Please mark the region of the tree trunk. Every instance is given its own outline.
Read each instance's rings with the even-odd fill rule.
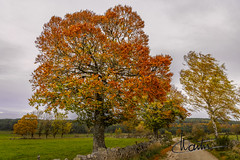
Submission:
[[[213,126],[215,137],[216,138],[218,138],[218,134],[217,127],[216,123],[213,117],[212,116],[211,121]]]
[[[153,130],[155,139],[158,139],[159,137],[158,133],[158,129],[154,128]]]
[[[46,138],[46,140],[49,134],[49,131],[47,131],[46,133],[45,131]]]
[[[106,148],[105,141],[104,133],[105,129],[104,120],[103,121],[102,116],[100,112],[99,111],[95,111],[95,122],[93,128],[93,152],[99,151],[97,150],[100,148]]]
[[[103,123],[96,122],[94,125],[93,132],[93,152],[99,151],[97,150],[100,148],[106,148],[105,141],[104,133],[105,127]]]
[[[95,119],[93,127],[93,152],[99,151],[97,150],[100,148],[106,148],[105,141],[104,132],[105,130],[104,115],[103,111],[101,110],[102,108],[97,109],[99,110],[95,110],[94,121]],[[97,101],[102,102],[103,102],[103,98],[102,98],[101,94],[97,93],[96,96]]]

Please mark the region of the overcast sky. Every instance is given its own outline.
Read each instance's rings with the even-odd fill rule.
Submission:
[[[173,78],[173,82],[180,90],[179,73],[183,66],[183,56],[190,51],[202,52],[204,54],[210,53],[221,63],[225,63],[229,77],[236,84],[240,85],[240,75],[239,71],[240,67],[240,4],[240,0],[203,0],[199,1],[195,0],[132,0],[39,0],[0,0],[0,118],[18,118],[25,114],[34,110],[34,108],[28,105],[28,98],[31,98],[32,90],[29,81],[31,74],[36,67],[34,64],[35,58],[38,53],[34,43],[35,39],[39,36],[42,30],[43,24],[48,22],[53,15],[62,17],[67,13],[71,13],[86,9],[91,10],[98,14],[102,14],[109,8],[119,4],[131,6],[141,17],[145,22],[145,31],[149,36],[149,44],[151,51],[151,55],[162,54],[169,54],[174,59],[171,68],[174,74]],[[192,113],[192,117],[208,117],[204,112]]]

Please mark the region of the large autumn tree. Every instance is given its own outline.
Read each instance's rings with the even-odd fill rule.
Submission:
[[[184,61],[185,59],[187,69],[182,69],[180,73],[180,81],[183,86],[183,88],[187,94],[189,98],[188,102],[192,106],[197,110],[201,109],[205,110],[208,114],[212,124],[214,131],[216,137],[218,137],[218,131],[216,123],[220,120],[226,121],[232,118],[240,118],[240,111],[237,105],[239,102],[239,90],[228,78],[226,73],[225,64],[220,65],[218,61],[209,54],[203,55],[205,54],[190,52],[184,56]]]
[[[158,55],[153,57],[149,55],[148,36],[143,32],[144,22],[136,12],[133,12],[131,7],[119,5],[106,11],[104,15],[98,15],[91,11],[86,10],[70,14],[66,14],[64,18],[53,16],[48,23],[44,24],[43,31],[36,41],[36,45],[40,52],[35,60],[39,67],[33,72],[31,81],[34,93],[30,100],[30,105],[38,107],[42,106],[46,106],[48,110],[53,110],[60,109],[69,110],[78,114],[80,120],[84,121],[89,126],[93,126],[93,151],[97,151],[100,146],[105,148],[104,133],[104,129],[109,125],[119,122],[124,119],[131,118],[141,105],[143,95],[150,102],[157,100],[162,101],[166,99],[166,94],[170,88],[170,82],[172,74],[168,71],[171,63],[171,56]]]

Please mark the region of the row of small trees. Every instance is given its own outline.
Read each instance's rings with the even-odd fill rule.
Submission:
[[[42,134],[46,134],[45,135],[47,139],[48,135],[52,134],[54,138],[55,138],[57,134],[60,134],[62,138],[64,134],[68,134],[71,130],[72,126],[72,123],[67,121],[68,116],[62,113],[58,113],[54,116],[54,120],[52,120],[52,116],[53,117],[50,113],[42,113],[42,118],[43,119],[39,120],[38,132],[39,138]]]
[[[51,133],[55,139],[57,134],[60,134],[62,138],[64,134],[68,134],[71,130],[72,126],[72,123],[67,121],[67,117],[65,114],[61,113],[57,113],[54,117],[49,113],[45,113],[41,111],[39,112],[38,110],[37,115],[33,114],[28,114],[23,116],[14,126],[14,133],[19,134],[25,137],[29,135],[33,138],[33,137],[36,132],[40,138],[44,133],[46,139]]]

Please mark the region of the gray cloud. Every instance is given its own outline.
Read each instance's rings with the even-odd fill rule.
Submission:
[[[0,63],[0,79],[3,76],[10,74],[15,74],[18,72],[16,71],[21,71],[21,70],[18,65],[19,59],[21,58],[20,54],[22,49],[21,46],[16,46],[18,45],[12,44],[10,43],[0,39],[0,52],[1,56]]]

